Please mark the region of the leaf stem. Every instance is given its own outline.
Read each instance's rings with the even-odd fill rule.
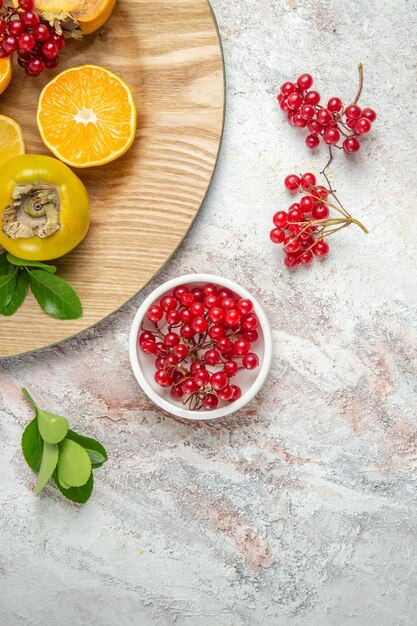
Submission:
[[[40,410],[39,406],[38,406],[30,395],[26,388],[22,388],[22,392],[26,398],[27,400],[35,410],[36,412],[40,411]]]

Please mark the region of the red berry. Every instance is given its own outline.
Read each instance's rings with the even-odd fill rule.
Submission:
[[[288,214],[284,211],[280,211],[274,214],[273,221],[274,225],[278,228],[284,228],[286,225],[288,221]]]
[[[213,389],[217,391],[219,391],[228,385],[228,379],[227,375],[223,372],[216,372],[211,376],[210,381],[210,383]]]
[[[235,307],[235,303],[234,299],[230,296],[225,296],[227,297],[223,297],[221,301],[221,306],[225,309],[231,309]]]
[[[317,135],[321,133],[323,129],[322,125],[315,119],[311,120],[308,124],[308,128],[309,132],[313,135]]]
[[[360,150],[360,144],[358,140],[354,137],[350,137],[344,140],[343,147],[344,151],[349,154],[354,153]]]
[[[239,310],[237,309],[231,309],[227,310],[224,317],[224,321],[226,325],[231,327],[236,326],[239,324],[241,318],[241,314]]]
[[[236,385],[231,385],[232,390],[233,392],[232,396],[229,401],[229,402],[233,402],[238,400],[242,395],[242,392],[240,387]]]
[[[310,190],[316,183],[316,178],[313,173],[308,172],[308,173],[303,174],[301,178],[301,187],[306,191]]]
[[[309,104],[314,106],[318,104],[320,100],[320,96],[319,92],[312,90],[313,91],[309,91],[304,97],[305,104]]]
[[[38,25],[39,21],[39,18],[37,14],[31,10],[22,14],[21,19],[23,23],[23,25],[27,28],[34,28]]]
[[[181,321],[188,324],[189,323],[190,323],[193,317],[192,313],[191,313],[190,309],[186,308],[184,308],[179,312]]]
[[[341,99],[337,97],[332,97],[334,98],[329,99],[327,106],[328,110],[332,112],[338,112],[342,109],[343,105],[343,104]]]
[[[11,35],[6,35],[2,41],[2,46],[5,51],[10,54],[14,52],[18,49],[19,45],[18,40],[17,38]]]
[[[240,299],[238,302],[238,307],[242,314],[246,315],[253,311],[253,303],[248,299]]]
[[[171,310],[166,313],[166,320],[167,324],[171,326],[175,326],[179,324],[181,320],[180,312],[176,310]]]
[[[217,307],[220,303],[220,299],[218,295],[213,293],[206,295],[204,301],[205,306],[209,309],[213,307]]]
[[[300,93],[296,92],[294,92],[289,95],[287,99],[287,104],[290,110],[296,111],[299,109],[303,102],[303,97]]]
[[[164,365],[165,371],[172,373],[179,361],[177,357],[173,354],[168,354],[164,359]]]
[[[157,356],[166,356],[167,352],[168,354],[168,349],[166,345],[165,344],[161,342],[157,342],[156,345],[156,352]]]
[[[25,33],[21,34],[19,38],[19,47],[24,51],[32,51],[34,47],[36,44],[36,42],[33,36],[29,33],[25,32]]]
[[[180,299],[183,294],[188,292],[189,291],[187,287],[184,285],[180,285],[176,287],[175,287],[173,291],[173,296],[178,299]]]
[[[285,82],[281,87],[281,93],[285,96],[287,96],[295,91],[295,86],[293,83],[289,82]]]
[[[300,209],[293,209],[289,210],[288,217],[290,223],[294,223],[298,222],[303,221],[304,215],[303,217],[303,212],[300,207]]]
[[[216,346],[217,348],[222,354],[232,349],[232,344],[229,338],[228,337],[224,337],[217,341]]]
[[[281,110],[285,111],[286,113],[289,110],[286,98],[285,98],[280,101],[280,106]]]
[[[27,68],[27,73],[31,76],[39,76],[44,70],[46,66],[44,60],[39,57],[35,57],[29,61]]]
[[[252,370],[259,366],[259,360],[258,356],[254,353],[247,353],[242,360],[242,364],[245,369]]]
[[[207,329],[208,327],[208,323],[205,317],[195,317],[192,321],[191,326],[195,333],[199,334],[203,334]]]
[[[362,110],[361,117],[367,118],[372,124],[377,119],[377,115],[375,111],[373,109],[369,108],[365,108]]]
[[[275,228],[271,230],[270,234],[270,238],[272,242],[276,244],[280,244],[284,241],[285,237],[285,232],[279,228]]]
[[[329,250],[329,245],[324,240],[320,240],[315,243],[312,248],[313,253],[317,256],[325,256],[328,254]]]
[[[242,324],[243,326],[246,330],[255,330],[259,325],[259,321],[257,316],[253,313],[252,313],[243,318]]]
[[[299,258],[299,262],[302,264],[307,265],[311,263],[313,259],[313,253],[310,251],[312,250],[309,250],[302,253]]]
[[[303,196],[300,201],[300,204],[301,208],[304,213],[309,213],[313,210],[315,202],[312,196],[306,195],[308,196]]]
[[[216,395],[212,394],[206,394],[202,399],[202,407],[208,410],[212,410],[216,408],[218,404],[218,399]]]
[[[293,125],[300,128],[303,128],[307,126],[307,120],[298,113],[293,117],[292,121]]]
[[[299,238],[294,240],[289,237],[288,236],[285,240],[284,245],[284,250],[288,253],[293,253],[298,252],[301,247],[301,242]]]
[[[305,142],[308,148],[313,149],[314,149],[319,146],[320,142],[319,136],[311,134],[306,137],[306,138]]]
[[[196,360],[198,361],[195,361],[191,364],[190,369],[191,374],[195,375],[198,372],[206,369],[206,365],[200,360]]]
[[[190,310],[192,315],[195,316],[200,316],[204,315],[205,310],[205,306],[203,302],[195,302],[191,305]]]
[[[225,329],[223,325],[214,325],[216,326],[212,326],[209,330],[209,336],[213,341],[217,341],[223,337],[225,333]]]
[[[17,37],[21,35],[24,30],[24,26],[20,19],[15,19],[17,20],[12,20],[8,25],[8,30],[9,34]]]
[[[331,112],[327,108],[323,108],[318,111],[317,115],[317,119],[319,123],[323,126],[329,126],[333,121],[333,117]]]
[[[208,313],[208,317],[210,321],[216,324],[222,321],[223,320],[225,311],[222,307],[214,306],[210,308]]]
[[[173,347],[173,353],[179,360],[183,360],[187,357],[189,352],[188,347],[181,343]]]
[[[161,307],[156,305],[152,305],[148,310],[147,312],[147,316],[149,320],[155,323],[161,320],[163,316],[163,311]]]
[[[191,395],[197,391],[198,387],[197,383],[195,382],[194,378],[188,378],[182,383],[181,388],[184,394]]]
[[[161,300],[160,305],[163,311],[167,312],[176,309],[178,302],[176,298],[172,296],[164,296]]]
[[[254,330],[245,330],[243,334],[243,337],[247,339],[249,342],[253,343],[257,341],[259,337],[259,335],[258,331]]]
[[[46,25],[42,24],[38,24],[35,28],[33,34],[36,40],[42,43],[47,41],[50,37],[51,33],[49,29]],[[58,53],[58,49],[56,46],[57,51]]]
[[[205,369],[200,369],[194,376],[194,380],[198,387],[202,387],[208,384],[208,383],[210,379],[210,373]]]
[[[156,345],[155,341],[149,340],[145,340],[147,341],[143,341],[140,345],[142,350],[145,354],[154,354],[156,351]]]
[[[313,218],[318,220],[325,219],[329,216],[329,210],[328,208],[325,204],[319,203],[313,208],[312,214]]]
[[[294,254],[287,254],[284,260],[285,265],[290,268],[293,268],[297,266],[299,262],[299,257],[298,257]]]
[[[218,391],[218,396],[220,400],[227,401],[231,399],[233,395],[233,390],[231,386],[230,385],[226,385],[222,390]]]
[[[216,350],[207,350],[204,356],[204,359],[207,364],[211,366],[213,366],[217,365],[220,360],[220,355],[218,351]]]
[[[206,297],[208,294],[213,294],[217,295],[218,291],[217,287],[214,284],[210,283],[206,285],[205,286],[203,290]]]
[[[300,91],[305,91],[311,87],[313,83],[313,78],[310,74],[306,73],[303,73],[297,80],[297,86]]]
[[[329,192],[324,186],[316,186],[314,190],[314,196],[316,197],[324,200],[328,198]]]
[[[20,7],[25,11],[32,11],[34,7],[35,3],[34,0],[24,0],[20,2]]]
[[[183,397],[183,393],[180,385],[175,385],[171,387],[170,393],[172,397],[177,398],[181,398]]]
[[[361,117],[356,121],[355,126],[355,130],[356,134],[360,135],[369,133],[372,127],[372,124],[370,120],[364,117]]]
[[[141,344],[146,341],[155,341],[155,337],[152,332],[147,331],[143,331],[139,337],[139,344]]]
[[[50,42],[51,41],[57,45],[59,50],[63,49],[65,46],[65,39],[63,36],[56,33],[53,33],[50,38]]]
[[[347,118],[358,120],[361,115],[361,108],[357,105],[349,105],[345,110],[345,114]]]
[[[178,334],[173,332],[168,332],[170,333],[167,333],[164,339],[164,341],[165,345],[169,347],[173,347],[179,344],[180,342],[180,338]]]
[[[224,372],[229,378],[235,376],[238,371],[239,368],[237,363],[235,362],[237,361],[230,360],[225,363],[223,369]]]
[[[300,178],[296,175],[292,174],[294,175],[290,175],[285,178],[284,183],[285,187],[290,191],[295,191],[299,189],[301,183]]]
[[[329,145],[333,145],[337,143],[339,141],[340,137],[340,133],[338,129],[334,128],[329,128],[324,131],[323,135],[323,139],[325,143]]]
[[[183,293],[180,297],[180,301],[183,306],[188,307],[189,307],[193,304],[194,300],[194,295],[191,293],[189,292],[185,292],[187,293]]]
[[[202,288],[196,287],[191,290],[192,295],[193,294],[195,302],[204,302],[204,292]]]
[[[1,18],[0,19],[0,36],[2,36],[5,32],[7,29],[7,22]]]
[[[195,336],[195,332],[191,325],[186,323],[181,326],[180,332],[181,336],[185,339],[191,339]]]
[[[304,104],[300,109],[300,115],[306,120],[310,120],[314,117],[315,113],[315,107],[309,104]]]
[[[171,384],[171,374],[161,369],[159,369],[155,372],[154,377],[154,379],[156,383],[163,387],[169,387]]]

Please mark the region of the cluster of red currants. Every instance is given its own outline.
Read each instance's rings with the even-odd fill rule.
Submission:
[[[357,103],[362,87],[362,67],[360,64],[360,88],[354,102],[345,108],[341,99],[337,97],[333,97],[328,100],[327,106],[320,106],[321,96],[319,92],[311,89],[313,82],[312,76],[307,73],[301,75],[296,82],[285,82],[281,87],[280,92],[277,97],[281,109],[286,112],[289,120],[294,126],[307,129],[309,133],[306,139],[306,145],[311,149],[315,149],[320,145],[320,136],[326,145],[342,148],[348,154],[357,152],[361,146],[359,137],[368,134],[372,128],[372,124],[377,118],[376,112],[370,108],[361,109]]]
[[[148,330],[143,324],[138,346],[144,353],[155,356],[155,382],[161,386],[169,388],[172,397],[188,405],[191,410],[205,409],[210,410],[217,408],[219,401],[234,402],[241,397],[242,391],[239,386],[231,383],[231,379],[241,370],[255,370],[259,364],[259,357],[252,350],[252,346],[258,339],[259,321],[251,301],[237,296],[228,289],[211,284],[190,289],[183,285],[175,288],[172,295],[165,295],[158,304],[152,305],[147,312],[147,318],[154,326]]]
[[[35,11],[34,0],[22,0],[18,7],[5,7],[2,0],[0,0],[0,58],[6,58],[16,52],[19,64],[29,76],[39,76],[44,70],[56,67],[58,63],[58,55],[65,45],[65,37],[52,26]]]
[[[270,232],[270,240],[276,244],[282,244],[285,254],[284,263],[288,268],[293,268],[299,265],[310,265],[315,257],[324,258],[329,252],[329,244],[324,239],[354,222],[366,232],[365,227],[352,217],[341,205],[333,190],[317,184],[316,177],[309,172],[299,176],[293,174],[286,177],[284,183],[289,192],[299,192],[303,194],[299,201],[292,204],[287,211],[278,211],[273,217],[274,228]],[[330,216],[330,208],[334,209],[340,214],[337,216]]]

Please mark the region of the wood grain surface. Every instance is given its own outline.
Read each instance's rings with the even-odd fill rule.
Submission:
[[[222,52],[214,17],[206,0],[118,0],[113,16],[100,31],[79,42],[69,42],[62,55],[59,68],[38,79],[28,78],[20,68],[15,68],[11,86],[0,98],[0,113],[11,116],[22,125],[28,152],[48,154],[38,135],[35,120],[37,100],[41,89],[58,71],[87,62],[101,65],[121,75],[133,89],[139,113],[138,135],[132,148],[125,156],[103,167],[76,171],[89,190],[92,212],[90,232],[84,242],[70,254],[57,262],[60,275],[71,283],[80,296],[84,309],[83,318],[71,321],[59,321],[45,315],[30,294],[20,311],[10,318],[0,317],[0,357],[19,354],[52,344],[69,337],[92,325],[119,308],[148,282],[178,246],[196,215],[206,194],[214,169],[222,136],[224,112],[224,78]]]

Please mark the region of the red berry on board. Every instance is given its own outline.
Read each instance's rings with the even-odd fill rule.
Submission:
[[[33,36],[29,33],[25,32],[20,35],[19,40],[19,47],[24,51],[32,51],[36,44],[36,42]]]
[[[44,24],[38,24],[35,28],[33,34],[35,38],[37,41],[42,43],[47,41],[50,37],[51,33],[48,27]],[[57,51],[58,53],[58,49],[57,47]]]
[[[303,73],[297,80],[297,86],[300,91],[305,91],[310,88],[313,84],[313,78],[310,74],[306,73]]]
[[[308,195],[301,197],[300,204],[301,208],[304,213],[309,213],[313,210],[315,202],[313,197]]]
[[[321,133],[323,129],[323,126],[316,120],[318,119],[312,119],[308,124],[308,128],[309,132],[313,135],[317,135]]]
[[[344,151],[349,154],[354,153],[360,150],[360,144],[358,140],[354,137],[350,137],[344,140],[343,147]]]
[[[2,42],[2,46],[5,51],[10,54],[14,52],[18,49],[19,45],[18,40],[17,38],[11,35],[8,35],[3,38]]]
[[[37,14],[31,10],[23,13],[21,17],[23,24],[26,28],[34,28],[38,25],[39,21],[39,18]]]
[[[16,37],[20,36],[24,30],[24,26],[20,19],[17,19],[10,22],[9,21],[8,28],[8,33]]]
[[[321,199],[326,200],[329,194],[329,191],[323,186],[316,186],[314,190],[314,196]]]
[[[296,175],[292,174],[292,175],[287,176],[284,181],[284,184],[286,188],[290,191],[295,191],[299,189],[301,183],[300,178]]]
[[[361,108],[357,105],[349,105],[345,110],[345,114],[347,118],[358,120],[361,115]]]
[[[298,113],[297,114],[293,116],[292,122],[294,126],[301,128],[303,128],[307,126],[307,120]]]

